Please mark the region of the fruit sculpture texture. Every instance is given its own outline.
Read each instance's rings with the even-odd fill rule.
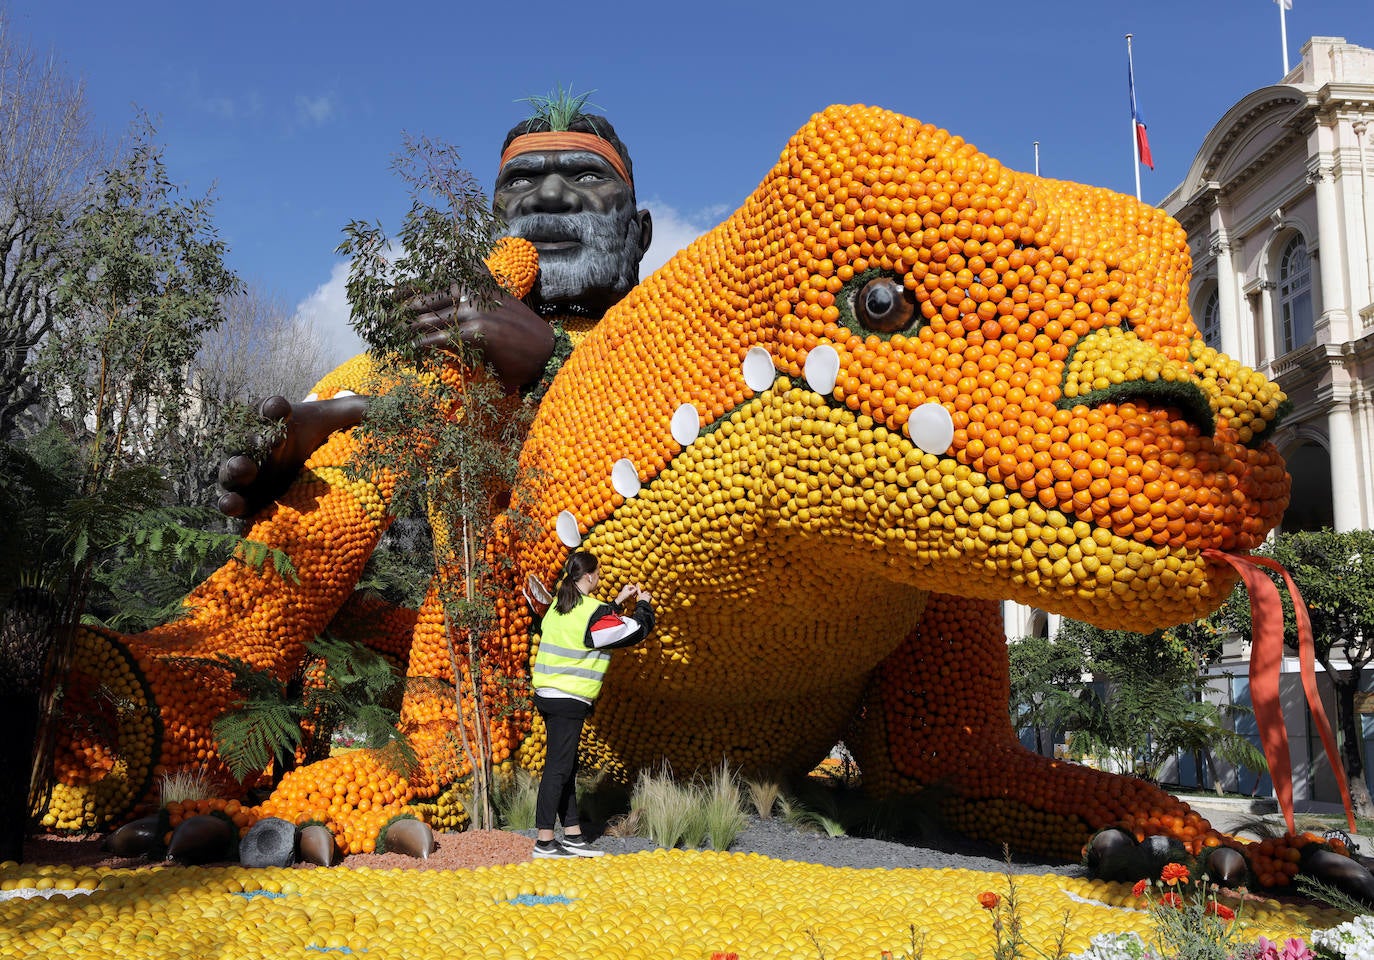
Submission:
[[[515,505],[533,520],[533,536],[494,532],[493,547],[513,556],[518,574],[503,589],[500,631],[483,642],[494,670],[524,677],[538,640],[522,587],[552,584],[574,544],[602,558],[604,597],[633,580],[653,591],[659,624],[650,641],[617,655],[583,741],[584,760],[623,778],[666,761],[680,774],[726,761],[741,770],[805,773],[841,738],[852,748],[871,792],[913,796],[935,787],[947,818],[965,833],[1027,851],[1074,857],[1099,827],[1173,837],[1193,852],[1230,843],[1183,803],[1143,782],[1037,756],[1021,748],[1008,719],[1008,664],[997,601],[1010,600],[1110,627],[1147,631],[1204,617],[1231,591],[1237,575],[1207,550],[1241,554],[1259,544],[1285,511],[1290,481],[1269,436],[1285,407],[1278,386],[1203,343],[1187,307],[1190,261],[1184,230],[1162,211],[1116,192],[1014,172],[947,131],[882,109],[843,105],[812,117],[736,213],[645,280],[583,336],[544,396],[521,455],[531,481],[515,490]],[[315,633],[350,616],[352,588],[387,519],[388,483],[347,479],[353,436],[342,432],[317,451],[291,492],[256,518],[248,535],[289,553],[300,582],[231,562],[190,595],[186,619],[135,637],[82,634],[81,668],[116,685],[130,704],[112,741],[69,740],[48,823],[70,829],[129,815],[154,769],[219,768],[208,725],[228,700],[225,682],[187,679],[171,655],[227,653],[287,675]],[[412,694],[402,717],[424,765],[407,781],[365,750],[295,770],[253,815],[324,821],[347,850],[370,850],[380,826],[404,809],[449,826],[457,814],[447,791],[466,771],[448,736],[458,716],[451,701]],[[403,658],[411,675],[453,677],[435,593],[416,614],[393,610],[373,641]],[[498,762],[542,767],[542,728],[527,706],[515,703],[491,731]],[[362,357],[322,380],[317,396],[369,389]],[[1296,871],[1285,849],[1252,847],[1250,860],[1277,884]],[[528,247],[510,244],[506,254],[529,270]],[[507,286],[529,289],[514,267]]]

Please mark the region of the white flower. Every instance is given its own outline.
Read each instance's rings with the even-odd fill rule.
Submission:
[[[1133,932],[1114,934],[1100,934],[1093,937],[1087,950],[1071,956],[1068,960],[1158,960],[1157,955],[1145,946],[1139,935]]]
[[[1313,931],[1311,938],[1312,945],[1333,956],[1348,960],[1363,960],[1374,956],[1374,916],[1365,915],[1324,931]]]

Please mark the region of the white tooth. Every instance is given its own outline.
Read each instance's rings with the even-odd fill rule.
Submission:
[[[624,458],[617,461],[613,466],[611,473],[611,479],[612,485],[616,492],[626,499],[630,499],[634,497],[640,492],[641,484],[636,468],[631,460]]]
[[[565,510],[558,515],[556,521],[556,530],[560,540],[564,545],[570,548],[577,548],[582,542],[582,538],[577,520],[571,512]]]
[[[700,428],[700,414],[692,403],[684,403],[677,408],[671,419],[670,428],[673,438],[684,448],[688,446],[699,436]]]
[[[540,603],[546,605],[552,603],[554,598],[546,586],[532,574],[527,579],[526,591],[531,595]]]
[[[954,433],[954,425],[951,415],[943,405],[937,402],[929,402],[920,405],[912,411],[906,424],[907,432],[914,445],[927,452],[943,456],[952,441]]]
[[[304,398],[302,402],[313,402],[319,400],[317,392],[312,392]]]
[[[746,353],[742,365],[743,374],[746,385],[756,393],[764,391],[772,385],[775,375],[771,353],[761,346],[754,346]]]
[[[840,361],[838,352],[828,344],[820,344],[809,352],[804,365],[804,375],[810,388],[821,395],[830,395],[834,391],[839,371]]]

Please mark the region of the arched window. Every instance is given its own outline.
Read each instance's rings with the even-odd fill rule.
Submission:
[[[1278,293],[1283,349],[1287,352],[1305,344],[1313,338],[1313,312],[1311,282],[1311,264],[1305,242],[1301,236],[1294,236],[1285,247],[1280,257]]]
[[[1199,329],[1205,343],[1213,348],[1220,349],[1221,341],[1220,321],[1219,290],[1214,285],[1204,304]]]

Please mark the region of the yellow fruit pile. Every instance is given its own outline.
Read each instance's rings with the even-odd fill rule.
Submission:
[[[926,960],[992,956],[995,943],[991,913],[980,904],[979,895],[1009,893],[1000,874],[945,869],[844,870],[740,854],[660,851],[571,862],[538,861],[508,866],[455,871],[199,868],[191,884],[180,870],[106,871],[0,865],[0,890],[34,887],[92,890],[73,899],[38,897],[4,903],[9,938],[0,951],[5,956],[70,956],[116,960],[216,954],[249,960],[337,953],[442,960],[456,956],[476,958],[706,958],[735,953],[740,959],[903,956],[912,952],[912,926]],[[1045,874],[1015,877],[1020,932],[1029,946],[1051,955],[1062,934],[1065,953],[1084,951],[1095,933],[1132,931],[1151,941],[1152,925],[1128,886]],[[1245,906],[1243,943],[1265,936],[1277,943],[1346,921],[1343,912],[1256,900]]]
[[[109,828],[121,813],[132,808],[150,787],[162,722],[149,689],[128,650],[104,633],[81,628],[74,639],[73,664],[61,706],[65,721],[54,759],[55,783],[41,821],[45,828],[76,831]]]

